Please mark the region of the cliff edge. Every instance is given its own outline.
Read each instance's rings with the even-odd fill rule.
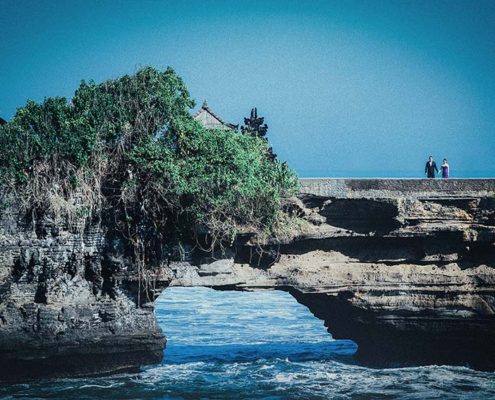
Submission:
[[[285,208],[305,221],[287,243],[278,243],[258,249],[254,246],[239,246],[232,258],[187,268],[182,265],[172,272],[172,285],[246,289],[275,288],[286,290],[324,321],[330,333],[337,339],[353,339],[358,345],[357,359],[372,365],[460,364],[482,369],[494,369],[495,345],[491,339],[495,331],[495,180],[485,179],[420,180],[382,179],[301,179],[302,188],[300,196],[287,202]]]
[[[459,364],[481,369],[495,369],[495,345],[492,339],[495,329],[495,180],[367,180],[303,179],[299,197],[284,200],[284,209],[296,222],[285,240],[260,244],[252,233],[239,237],[233,247],[217,254],[207,254],[196,251],[187,252],[182,259],[165,259],[159,269],[147,272],[146,283],[120,238],[110,235],[111,229],[97,219],[79,229],[54,226],[49,221],[33,226],[16,213],[15,199],[3,198],[0,220],[0,374],[3,379],[19,380],[41,376],[72,376],[98,374],[134,369],[161,361],[165,339],[153,316],[153,300],[168,286],[204,286],[225,290],[279,289],[287,291],[324,321],[330,333],[337,339],[353,339],[358,345],[357,357],[363,362],[378,365],[400,365],[438,363]]]

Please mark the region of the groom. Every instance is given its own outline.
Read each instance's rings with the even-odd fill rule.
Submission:
[[[435,178],[435,170],[437,174],[439,171],[435,162],[433,159],[434,158],[430,155],[425,167],[425,173],[428,179],[429,178]]]

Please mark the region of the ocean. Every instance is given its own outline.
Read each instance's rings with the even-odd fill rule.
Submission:
[[[204,288],[167,288],[157,301],[156,313],[159,323],[168,339],[164,360],[160,365],[145,367],[138,373],[92,378],[45,380],[28,384],[6,385],[0,387],[0,397],[4,399],[28,398],[33,399],[490,399],[495,398],[495,373],[475,371],[465,367],[436,366],[378,369],[363,367],[352,359],[357,346],[349,340],[334,340],[320,321],[287,293],[279,291],[262,291],[254,292],[220,291]]]

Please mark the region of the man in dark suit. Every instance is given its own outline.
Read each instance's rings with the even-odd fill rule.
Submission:
[[[439,171],[435,162],[433,159],[434,158],[430,155],[425,167],[425,173],[428,179],[429,178],[435,178],[435,170],[437,174]]]

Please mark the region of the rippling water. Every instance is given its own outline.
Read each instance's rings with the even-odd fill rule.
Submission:
[[[202,288],[170,288],[165,291],[158,301],[156,311],[159,322],[168,338],[165,359],[161,365],[146,368],[140,373],[98,378],[43,381],[27,385],[11,385],[0,388],[0,395],[4,398],[97,399],[239,399],[243,398],[262,399],[400,399],[484,399],[495,398],[495,373],[478,372],[462,367],[433,366],[412,368],[372,369],[357,365],[351,360],[356,345],[350,341],[333,340],[320,321],[312,316],[309,311],[285,292],[220,292]]]

